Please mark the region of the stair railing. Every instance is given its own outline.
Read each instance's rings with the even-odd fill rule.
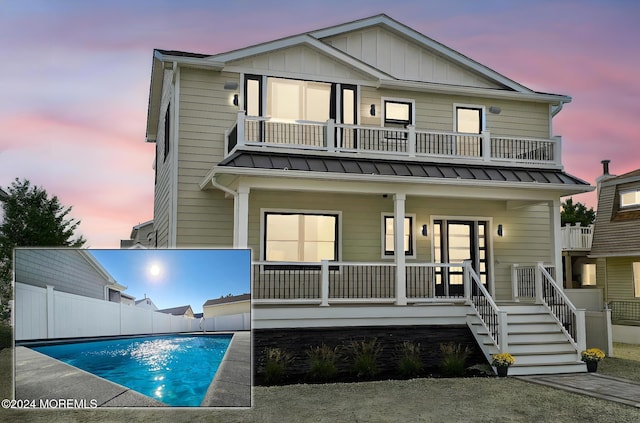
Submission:
[[[465,296],[485,329],[499,352],[507,352],[508,346],[507,312],[500,309],[482,283],[479,277],[471,265],[471,261],[464,261],[465,275]]]
[[[586,336],[585,313],[585,309],[577,309],[563,290],[558,285],[546,268],[540,261],[537,265],[537,271],[535,277],[536,302],[540,304],[544,304],[551,312],[561,327],[563,331],[577,350],[578,359],[580,359],[582,351],[586,349]]]

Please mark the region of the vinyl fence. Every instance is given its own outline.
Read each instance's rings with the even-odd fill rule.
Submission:
[[[53,287],[43,288],[19,283],[15,285],[15,337],[17,341],[24,340],[108,336],[213,331],[250,330],[250,313],[225,316],[220,316],[204,319],[190,319],[144,309],[133,306],[55,291]]]

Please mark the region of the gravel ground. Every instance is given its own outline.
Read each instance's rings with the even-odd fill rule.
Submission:
[[[403,381],[385,381],[358,383],[315,385],[295,385],[280,387],[254,387],[254,408],[241,410],[191,409],[41,410],[0,410],[0,421],[59,422],[118,422],[125,421],[148,422],[168,421],[175,422],[305,422],[396,422],[555,422],[596,421],[640,422],[640,409],[562,391],[511,378],[470,378],[466,379],[418,379]],[[2,376],[2,393],[6,399],[8,379],[5,370],[10,367],[11,350],[2,350],[0,354],[0,369]],[[626,367],[640,368],[640,361],[617,358]]]

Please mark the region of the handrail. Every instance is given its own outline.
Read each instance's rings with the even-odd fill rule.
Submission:
[[[545,268],[543,263],[538,263],[536,275],[536,300],[546,306],[552,313],[560,325],[562,330],[576,349],[579,357],[582,350],[586,349],[586,339],[585,310],[576,308],[564,291],[558,285],[550,274]]]
[[[479,277],[472,267],[470,261],[465,261],[465,285],[466,295],[470,302],[471,307],[474,309],[476,315],[480,320],[487,332],[497,350],[501,352],[507,352],[508,344],[507,317],[507,313],[499,308],[480,280]]]

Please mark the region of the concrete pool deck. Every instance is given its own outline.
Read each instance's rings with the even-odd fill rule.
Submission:
[[[46,400],[62,400],[73,399],[83,401],[87,408],[100,407],[167,407],[167,405],[120,385],[79,369],[23,346],[15,346],[15,400],[22,400]],[[221,365],[205,396],[201,406],[206,407],[251,407],[251,364],[250,331],[235,332]]]

